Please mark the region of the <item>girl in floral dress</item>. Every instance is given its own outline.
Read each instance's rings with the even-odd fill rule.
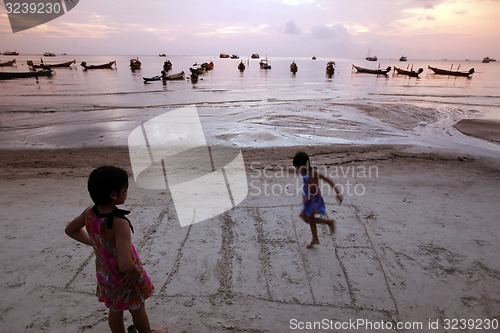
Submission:
[[[68,224],[65,230],[66,234],[75,240],[93,247],[96,258],[97,298],[109,308],[108,322],[112,333],[126,333],[123,318],[123,312],[127,310],[131,313],[135,328],[139,333],[162,332],[167,332],[166,329],[154,331],[151,330],[145,307],[145,300],[152,295],[154,287],[131,240],[132,224],[125,216],[129,211],[118,209],[116,205],[123,204],[127,198],[128,182],[128,176],[125,170],[111,166],[103,166],[92,171],[88,180],[88,187],[89,193],[95,205],[85,210]],[[135,331],[130,326],[129,331]]]
[[[293,161],[293,165],[303,178],[303,207],[300,216],[310,227],[312,235],[312,241],[305,247],[311,248],[315,245],[319,244],[319,240],[317,232],[317,224],[327,224],[333,234],[335,226],[335,220],[326,218],[326,210],[324,200],[321,194],[319,183],[320,180],[324,181],[330,185],[336,192],[336,198],[339,204],[343,202],[343,197],[333,181],[327,177],[322,175],[310,165],[310,160],[307,153],[299,151],[294,157]]]

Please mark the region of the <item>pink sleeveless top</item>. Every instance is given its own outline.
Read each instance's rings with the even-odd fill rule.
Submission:
[[[106,214],[100,214],[95,206],[88,210],[87,214],[85,226],[91,240],[96,258],[97,296],[100,302],[104,302],[107,307],[114,311],[137,310],[152,293],[154,287],[147,273],[133,244],[131,244],[131,253],[134,263],[143,271],[136,283],[129,289],[123,289],[121,281],[125,275],[119,271],[118,265],[117,252],[115,247],[105,233],[106,228],[112,228],[112,220],[115,215],[127,219],[124,215],[129,212],[116,209],[112,213]],[[129,221],[130,226],[133,232],[132,226]]]

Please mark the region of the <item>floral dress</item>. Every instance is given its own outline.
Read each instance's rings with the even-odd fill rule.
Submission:
[[[326,210],[324,200],[322,196],[317,182],[313,182],[313,181],[309,175],[303,175],[303,207],[301,215],[305,216],[310,217],[317,215],[326,216]]]
[[[152,294],[154,287],[146,271],[143,267],[139,256],[133,244],[131,244],[131,253],[134,263],[141,269],[142,273],[135,284],[129,289],[123,289],[121,281],[125,275],[119,271],[118,265],[117,252],[116,248],[107,235],[106,228],[112,228],[113,216],[125,218],[124,216],[128,211],[116,209],[112,212],[107,214],[100,214],[95,206],[88,210],[85,227],[90,237],[96,257],[97,296],[100,302],[104,302],[107,307],[114,311],[136,310],[140,308],[142,303]],[[129,224],[133,233],[133,229],[129,220]]]

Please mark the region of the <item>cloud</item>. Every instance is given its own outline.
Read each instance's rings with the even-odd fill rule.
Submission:
[[[415,48],[413,54],[407,53],[410,57],[450,57],[473,58],[472,49],[477,55],[500,53],[498,19],[499,0],[408,0],[388,1],[358,0],[354,6],[351,2],[326,0],[257,0],[237,1],[223,0],[208,2],[204,0],[145,0],[140,2],[129,0],[87,0],[79,2],[78,6],[67,14],[41,27],[13,35],[5,11],[0,11],[0,36],[2,48],[34,53],[50,50],[72,53],[81,52],[94,52],[100,54],[114,54],[157,53],[160,45],[168,45],[168,51],[183,54],[204,54],[230,49],[236,53],[253,53],[265,49],[274,54],[286,55],[309,54],[314,50],[315,55],[332,54],[334,49],[338,56],[364,56],[369,44],[385,42],[396,50]],[[394,51],[387,48],[376,53],[380,58],[394,56]],[[441,38],[457,32],[462,33],[453,40]],[[431,51],[417,55],[424,44]],[[445,51],[442,44],[451,44]],[[87,47],[91,38],[92,48]],[[475,45],[465,49],[463,45]]]
[[[333,25],[328,25],[314,26],[310,31],[311,36],[315,38],[322,39],[335,39],[340,41],[349,40],[350,38],[349,34],[346,28],[341,24],[337,24]]]
[[[200,27],[200,32],[194,32],[192,36],[208,36],[225,37],[229,37],[247,35],[265,35],[269,25],[263,24],[256,26],[230,25],[225,26],[210,24],[202,24]]]
[[[283,34],[298,35],[300,34],[300,29],[293,20],[291,20],[287,22],[286,21],[285,25],[280,28],[280,30]]]

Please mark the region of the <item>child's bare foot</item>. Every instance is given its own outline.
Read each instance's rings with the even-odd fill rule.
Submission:
[[[334,222],[333,220],[329,222],[328,225],[330,230],[330,234],[333,235],[335,232],[335,220]]]
[[[313,239],[307,246],[306,244],[306,248],[310,249],[311,248],[315,245],[319,244],[319,240],[317,239]]]

